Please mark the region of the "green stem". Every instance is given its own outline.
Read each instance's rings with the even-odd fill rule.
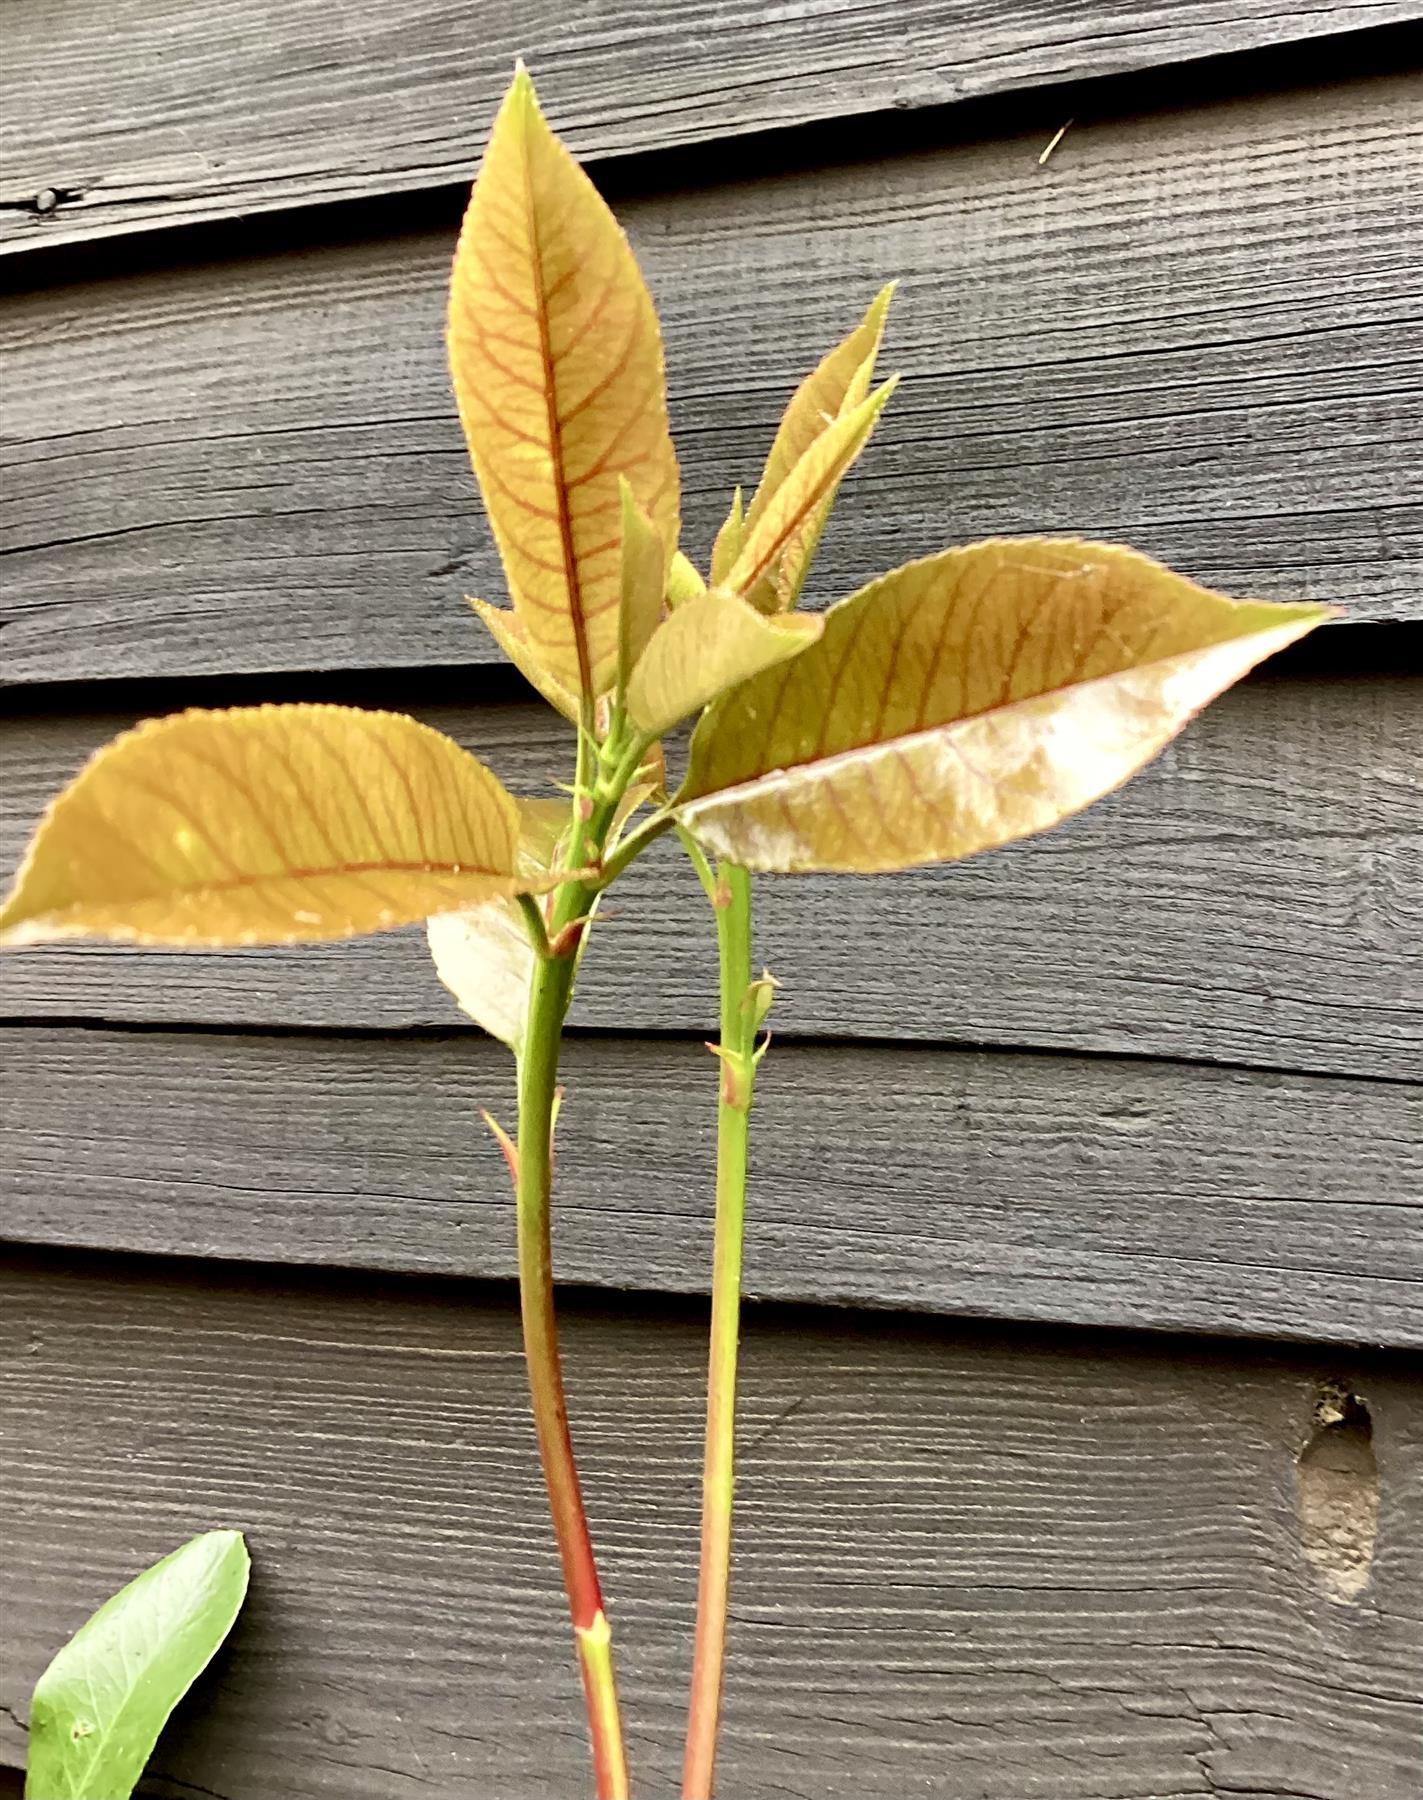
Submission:
[[[714,892],[720,964],[721,1024],[715,1228],[700,1561],[693,1669],[682,1789],[684,1800],[708,1800],[712,1792],[725,1651],[734,1490],[734,1437],[741,1278],[747,1170],[749,1113],[754,1089],[756,1021],[751,1003],[751,890],[749,873],[732,865],[720,865]]]
[[[600,889],[610,886],[617,878],[651,843],[674,827],[675,817],[669,810],[656,813],[622,840],[604,865],[598,883]]]
[[[571,880],[558,889],[544,942],[560,946],[557,953],[540,950],[532,981],[518,1075],[518,1140],[516,1198],[521,1314],[533,1412],[553,1524],[575,1633],[585,1694],[599,1800],[627,1800],[628,1779],[607,1620],[573,1454],[559,1354],[554,1305],[550,1209],[553,1167],[553,1130],[561,1036],[572,995],[577,963],[577,941],[565,941],[565,929],[585,914],[593,896],[586,883]],[[589,850],[599,850],[611,806],[592,807],[579,792],[570,861],[576,868]],[[587,758],[580,753],[579,788],[583,789]],[[581,817],[586,804],[592,817]]]

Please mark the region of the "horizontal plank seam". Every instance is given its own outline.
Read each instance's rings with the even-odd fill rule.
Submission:
[[[1173,1345],[1189,1356],[1217,1353],[1224,1361],[1243,1348],[1292,1357],[1310,1349],[1333,1362],[1357,1356],[1388,1356],[1390,1369],[1401,1379],[1423,1374],[1423,1345],[1219,1327],[1197,1329],[1176,1324],[1101,1323],[970,1310],[928,1310],[915,1305],[822,1294],[746,1294],[746,1328],[842,1333],[848,1316],[852,1330],[864,1334],[883,1332],[888,1317],[895,1332],[921,1341],[959,1335],[990,1343],[1040,1343],[1045,1337],[1064,1352],[1079,1353],[1092,1342],[1150,1358],[1169,1355]],[[155,1279],[200,1287],[212,1281],[288,1293],[379,1285],[383,1303],[400,1304],[398,1287],[415,1296],[422,1288],[471,1290],[472,1303],[518,1309],[517,1279],[415,1268],[391,1269],[327,1262],[276,1262],[247,1257],[57,1244],[0,1236],[0,1274],[54,1273],[84,1277],[102,1271],[120,1280]],[[559,1281],[559,1307],[620,1321],[702,1318],[708,1297],[705,1288],[619,1287],[609,1281]]]
[[[979,1055],[1155,1065],[1180,1069],[1201,1068],[1231,1073],[1309,1081],[1361,1083],[1423,1091],[1423,1079],[1403,1075],[1318,1068],[1303,1069],[1283,1064],[1151,1052],[963,1038],[926,1039],[820,1033],[774,1032],[775,1050],[856,1049],[870,1054]],[[98,1034],[237,1039],[342,1040],[367,1043],[396,1041],[465,1044],[484,1035],[476,1030],[435,1026],[340,1026],[115,1019],[99,1014],[50,1015],[0,1014],[0,1032],[51,1034],[90,1032]],[[696,1046],[707,1041],[697,1033],[653,1026],[632,1029],[575,1025],[565,1033],[565,1043],[637,1043]]]
[[[22,721],[56,716],[152,715],[193,706],[227,706],[321,700],[358,705],[371,705],[371,688],[385,688],[378,703],[387,708],[401,706],[539,704],[536,692],[506,660],[423,662],[309,668],[196,672],[190,675],[140,673],[87,680],[70,676],[37,679],[0,677],[7,708],[0,729]],[[1351,674],[1391,679],[1423,677],[1423,619],[1361,619],[1344,616],[1247,674],[1240,685],[1249,689],[1293,679],[1334,679]],[[548,715],[551,730],[565,729],[551,708]]]

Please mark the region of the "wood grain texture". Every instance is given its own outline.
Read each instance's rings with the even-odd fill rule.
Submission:
[[[1417,677],[1347,674],[1259,677],[1218,701],[1155,765],[1120,792],[1046,837],[950,867],[878,878],[768,877],[757,883],[757,955],[781,981],[773,1022],[778,1032],[1151,1054],[1360,1075],[1423,1077],[1423,793],[1416,778],[1423,686]],[[0,1017],[355,1028],[460,1028],[466,1023],[435,976],[421,931],[332,946],[202,955],[75,944],[0,958]],[[583,1027],[711,1033],[715,1024],[715,946],[703,895],[676,845],[662,844],[621,882],[583,971],[575,1018]],[[98,745],[132,721],[127,715],[39,716],[0,725],[0,871],[13,869],[43,804]],[[567,730],[545,708],[508,703],[415,708],[487,759],[517,790],[534,791],[570,770]],[[421,691],[395,683],[369,696],[400,707]]]
[[[827,0],[786,8],[755,0],[687,0],[672,17],[657,0],[595,0],[572,11],[550,0],[513,7],[504,0],[416,0],[394,14],[377,0],[349,0],[338,9],[312,0],[202,0],[174,11],[151,0],[118,0],[100,15],[39,0],[11,0],[0,134],[0,248],[14,250],[469,179],[516,55],[530,60],[550,112],[580,157],[654,149],[816,121],[940,106],[981,95],[1181,62],[1419,19],[1420,8],[1403,0],[1365,0],[1284,11],[1271,0],[1128,0],[993,4],[991,0],[903,0],[890,11]]]
[[[1343,1800],[1413,1800],[1422,1780],[1423,1404],[1412,1364],[1167,1346],[1154,1353],[1117,1337],[968,1337],[942,1329],[754,1312],[745,1337],[742,1472],[727,1714],[719,1792],[728,1800],[924,1795],[943,1800],[1197,1800],[1223,1794]],[[98,1598],[171,1543],[216,1520],[245,1529],[255,1558],[251,1594],[228,1650],[158,1748],[153,1795],[226,1800],[532,1800],[586,1792],[583,1738],[554,1558],[544,1523],[513,1312],[456,1286],[270,1285],[252,1271],[217,1279],[23,1265],[0,1289],[8,1477],[0,1509],[8,1604],[0,1683],[0,1760],[15,1760],[33,1676]],[[626,1320],[570,1307],[565,1330],[575,1426],[609,1587],[636,1776],[647,1793],[674,1791],[694,1578],[701,1322],[668,1313]],[[1372,1409],[1380,1511],[1372,1582],[1352,1605],[1327,1600],[1302,1552],[1293,1489],[1321,1379],[1352,1382]]]
[[[1413,77],[1397,75],[1077,127],[1044,168],[1041,133],[619,200],[666,323],[673,421],[684,465],[688,547],[704,558],[733,481],[754,479],[790,387],[855,318],[888,273],[902,277],[884,360],[906,380],[849,484],[811,580],[818,604],[913,556],[991,533],[1070,531],[1127,541],[1213,587],[1266,597],[1337,601],[1357,620],[1423,617],[1423,509],[1408,473],[1420,415],[1419,317],[1423,315],[1423,141]],[[256,670],[455,664],[497,655],[459,597],[503,592],[447,386],[441,313],[457,213],[440,201],[427,229],[47,289],[10,301],[4,313],[4,544],[0,674],[8,681]]]
[[[1030,1319],[1423,1346],[1423,1087],[1107,1059],[775,1045],[758,1089],[746,1280],[753,1295]],[[513,1060],[489,1040],[165,1034],[41,1028],[6,1033],[4,1237],[52,1245],[509,1278],[515,1269],[508,1175],[476,1109],[513,1120]],[[701,1044],[636,1040],[574,1041],[565,1053],[556,1250],[562,1278],[609,1287],[702,1292],[710,1271],[715,1069]]]

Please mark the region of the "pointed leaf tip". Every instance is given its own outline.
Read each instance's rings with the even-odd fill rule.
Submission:
[[[225,1639],[239,1613],[247,1590],[251,1562],[241,1532],[220,1529],[199,1535],[148,1568],[99,1608],[55,1657],[36,1684],[31,1707],[26,1795],[34,1800],[121,1800],[133,1791],[169,1715]]]
[[[810,444],[770,498],[756,523],[745,530],[740,551],[725,579],[725,585],[747,595],[762,611],[780,610],[781,602],[777,589],[777,574],[785,581],[784,561],[788,553],[798,564],[808,560],[840,481],[865,445],[875,423],[899,382],[897,375],[829,423]]]
[[[1260,661],[1319,625],[1330,608],[1229,601],[1117,545],[1048,539],[990,541],[907,565],[830,610],[821,640],[787,665],[755,677],[713,704],[694,733],[677,814],[708,852],[755,870],[871,872],[957,859],[1047,829],[1123,782],[1175,735],[1203,705]]]
[[[595,700],[611,688],[616,672],[620,591],[617,483],[625,477],[665,544],[676,543],[679,515],[679,478],[667,423],[661,336],[653,306],[628,243],[607,205],[542,117],[527,70],[517,73],[494,126],[463,224],[452,271],[448,317],[450,365],[460,416],[520,625],[538,664],[573,694]]]
[[[821,363],[805,378],[789,402],[768,456],[761,480],[747,512],[747,529],[758,522],[768,503],[806,451],[848,404],[855,405],[866,396],[882,339],[885,322],[896,284],[886,283],[870,303],[860,323],[822,359]]]
[[[742,487],[738,485],[734,490],[729,511],[715,538],[710,565],[711,583],[713,587],[722,584],[741,552],[745,531]]]
[[[667,581],[667,599],[669,607],[674,609],[706,591],[706,584],[698,571],[684,553],[679,550],[674,553],[669,565]]]

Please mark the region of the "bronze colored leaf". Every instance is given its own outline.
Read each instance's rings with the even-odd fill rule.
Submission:
[[[543,120],[528,74],[521,67],[499,112],[464,221],[452,273],[448,326],[450,365],[463,426],[516,611],[534,659],[560,685],[592,700],[612,687],[616,668],[620,591],[619,478],[625,478],[666,545],[678,537],[679,480],[666,417],[662,346],[656,315],[631,250],[607,205]]]
[[[673,552],[667,580],[667,601],[670,608],[675,608],[706,591],[706,584],[695,567],[682,551]]]
[[[513,801],[493,774],[451,740],[405,716],[326,705],[292,705],[181,714],[141,725],[102,749],[47,811],[0,916],[0,938],[13,944],[88,936],[181,947],[246,945],[341,938],[414,922],[438,911],[526,888],[515,864],[518,823]]]
[[[882,287],[859,324],[802,383],[789,404],[769,453],[763,475],[746,517],[747,530],[759,521],[770,499],[808,449],[836,419],[855,409],[867,396],[895,283]],[[749,597],[760,611],[786,611],[796,605],[835,498],[838,481],[826,494],[785,547],[772,571]]]
[[[756,870],[880,871],[957,859],[1048,828],[1123,782],[1156,753],[1203,705],[1264,658],[1313,629],[1330,613],[1328,607],[1233,601],[1203,589],[1129,549],[1071,540],[997,540],[941,554],[893,572],[829,611],[822,638],[791,663],[755,677],[715,702],[696,729],[677,812],[709,852]]]
[[[637,502],[629,485],[623,480],[619,490],[621,517],[621,595],[618,673],[620,693],[624,690],[632,671],[656,631],[662,615],[668,559],[666,549],[653,524]]]
[[[758,522],[768,502],[803,455],[833,421],[866,397],[883,336],[885,321],[895,286],[892,282],[881,289],[854,330],[834,348],[802,382],[787,407],[768,456],[762,476],[745,517],[748,528]]]
[[[713,546],[710,567],[712,586],[722,584],[740,555],[745,533],[742,490],[739,485],[735,490],[727,517],[718,531]]]
[[[729,687],[802,651],[820,632],[822,620],[816,614],[766,618],[731,591],[714,588],[670,614],[654,634],[633,675],[627,697],[630,719],[649,737],[659,737]]]
[[[516,615],[475,597],[469,597],[469,603],[508,658],[536,691],[556,710],[575,725],[579,723],[580,709],[577,694],[551,675],[536,657],[520,621]]]
[[[807,529],[812,529],[823,504],[833,493],[866,442],[879,415],[898,382],[896,376],[831,423],[811,444],[770,498],[756,524],[744,531],[740,551],[725,578],[724,585],[751,598],[763,610],[778,610],[774,578],[787,551],[804,542]],[[764,583],[769,597],[763,601],[761,591]]]

